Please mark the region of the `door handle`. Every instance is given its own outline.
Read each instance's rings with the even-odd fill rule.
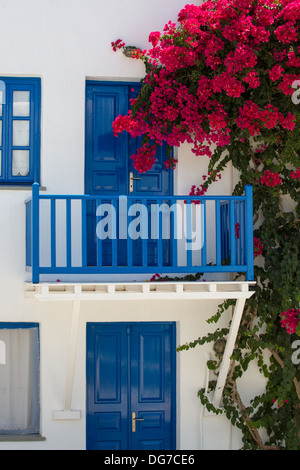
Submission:
[[[132,412],[132,432],[136,432],[136,421],[144,421],[144,419],[138,418],[136,418],[136,413],[134,412]]]
[[[133,172],[130,172],[129,175],[129,191],[132,192],[133,192],[134,188],[133,187],[133,181],[135,180],[139,180],[143,179],[139,177],[134,177],[133,174]]]

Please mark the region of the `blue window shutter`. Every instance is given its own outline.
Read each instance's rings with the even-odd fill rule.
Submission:
[[[0,117],[2,128],[2,138],[0,147],[1,155],[1,167],[0,184],[29,185],[40,180],[40,126],[41,104],[41,80],[37,78],[0,77],[0,90],[3,94],[2,114]],[[13,110],[14,102],[14,92],[28,92],[30,97],[29,101],[28,112],[24,114],[20,113],[14,114]],[[27,142],[14,142],[13,135],[14,126],[19,127],[23,123],[28,126],[28,131],[29,137]],[[13,157],[22,154],[26,161],[25,173],[16,174],[13,168]],[[27,166],[27,158],[28,160],[28,169]]]

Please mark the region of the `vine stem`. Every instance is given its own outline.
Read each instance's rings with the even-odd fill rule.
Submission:
[[[281,367],[284,368],[284,364],[278,353],[273,349],[272,348],[268,348],[269,351]],[[296,377],[294,377],[293,380],[293,384],[294,384],[298,399],[300,400],[300,384]],[[255,334],[256,339],[260,339],[256,336]]]
[[[231,397],[233,401],[237,406],[239,410],[241,416],[251,435],[253,439],[261,450],[280,450],[280,448],[276,446],[271,446],[263,444],[261,437],[258,430],[251,425],[251,420],[249,416],[246,412],[246,408],[242,401],[237,389],[237,385],[236,381],[232,378],[234,370],[235,364],[235,360],[233,360],[231,364],[231,368],[230,373],[228,378],[228,382],[232,384],[232,390]]]

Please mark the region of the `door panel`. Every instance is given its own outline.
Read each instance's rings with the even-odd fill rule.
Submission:
[[[104,324],[87,324],[87,449],[144,450],[175,449],[175,323],[126,323]],[[136,422],[132,421],[132,413],[136,413]]]
[[[140,89],[140,84],[113,84],[97,82],[87,82],[86,91],[86,149],[85,178],[85,193],[92,195],[108,194],[113,195],[172,195],[173,189],[173,182],[172,171],[165,168],[166,150],[165,146],[159,147],[156,154],[157,161],[151,170],[141,175],[134,169],[131,157],[142,144],[142,137],[132,138],[127,132],[123,132],[116,137],[113,135],[112,123],[119,114],[126,115],[130,107],[130,99],[136,95]],[[129,191],[129,171],[134,172],[134,177],[141,178],[134,181],[134,191]]]
[[[127,357],[126,359],[127,346],[124,340],[125,327],[121,328],[117,330],[112,327],[106,326],[102,328],[95,326],[90,326],[87,330],[87,343],[88,347],[87,356],[87,401],[88,405],[87,428],[87,443],[92,442],[93,449],[98,450],[104,449],[119,450],[123,448],[127,445],[126,435],[127,431]],[[100,437],[105,434],[105,440]]]
[[[109,86],[89,85],[86,90],[86,152],[85,175],[85,193],[92,195],[97,195],[108,194],[112,195],[127,194],[127,179],[126,175],[128,170],[127,153],[128,136],[125,132],[121,134],[116,138],[113,133],[112,124],[115,118],[120,114],[126,114],[128,109],[128,88],[121,86]]]
[[[170,387],[172,380],[171,368],[172,358],[172,351],[171,338],[169,332],[169,326],[148,325],[147,330],[142,324],[136,326],[132,332],[132,357],[138,359],[131,362],[131,406],[133,411],[138,410],[138,418],[144,419],[144,421],[137,422],[137,432],[132,434],[133,448],[142,450],[150,449],[154,450],[167,449],[171,449],[172,424],[171,407],[165,405],[171,402],[171,395],[172,391]]]

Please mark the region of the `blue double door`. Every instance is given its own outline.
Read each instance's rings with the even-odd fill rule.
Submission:
[[[175,410],[176,406],[175,389],[175,345],[175,323],[87,323],[87,450],[172,450],[176,448],[175,439]]]
[[[148,196],[168,196],[173,194],[173,179],[172,170],[166,168],[164,164],[166,157],[166,146],[159,147],[156,156],[156,162],[151,170],[141,174],[135,169],[131,157],[142,144],[142,138],[133,138],[125,131],[116,137],[113,132],[112,123],[118,115],[126,115],[130,107],[130,100],[136,97],[140,90],[140,84],[136,83],[102,82],[88,81],[86,85],[86,137],[85,160],[85,193],[92,196],[105,203],[110,203],[104,196],[135,196],[137,202]],[[97,204],[96,199],[88,204],[87,217],[88,265],[93,266],[97,264],[97,249],[96,226],[100,219],[95,216]],[[105,240],[103,247],[102,266],[110,266],[112,261],[112,245],[110,240]],[[142,262],[142,245],[140,240],[135,240],[133,248],[134,257],[132,266],[140,266]],[[125,240],[119,240],[118,247],[118,266],[127,266]],[[157,259],[156,243],[149,240],[147,265],[155,266]],[[170,261],[169,243],[165,241],[164,254],[164,264],[168,265]]]

